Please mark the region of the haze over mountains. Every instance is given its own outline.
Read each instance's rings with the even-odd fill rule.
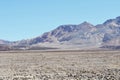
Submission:
[[[95,26],[88,22],[84,22],[80,24],[76,25],[62,25],[53,30],[49,32],[47,32],[40,36],[36,37],[32,39],[17,41],[12,42],[1,40],[0,41],[1,46],[8,46],[10,50],[11,49],[42,49],[44,48],[49,49],[53,49],[57,48],[62,49],[80,49],[97,48],[110,48],[119,49],[120,47],[120,16],[114,19],[110,19],[106,21],[102,24],[99,24]]]

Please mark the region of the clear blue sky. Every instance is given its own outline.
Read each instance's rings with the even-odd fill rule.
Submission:
[[[107,19],[114,18],[118,16],[120,16],[120,0],[0,0],[0,39],[8,40],[12,41],[24,39],[31,38],[38,36],[45,32],[49,31],[56,28],[58,26],[64,24],[79,24],[83,22],[83,21],[87,21],[95,25],[98,24],[102,23]]]

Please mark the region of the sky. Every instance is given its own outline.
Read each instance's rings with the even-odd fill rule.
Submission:
[[[71,24],[79,24],[85,21],[86,21],[94,25],[99,24],[101,24],[108,19],[111,19],[120,16],[120,0],[0,0],[0,39],[12,41],[20,40],[24,39],[28,39],[36,37],[41,35],[45,32],[51,31],[52,30],[56,28],[60,25]]]

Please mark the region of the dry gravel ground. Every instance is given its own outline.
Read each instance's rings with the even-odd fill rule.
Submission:
[[[79,50],[81,51],[14,51],[4,52],[0,52],[0,80],[120,80],[120,51],[97,51],[91,50],[85,51]]]

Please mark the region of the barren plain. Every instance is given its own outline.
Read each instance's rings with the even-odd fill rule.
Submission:
[[[75,51],[16,51],[0,52],[0,80],[120,80],[120,51],[110,51],[106,50],[102,51],[98,50],[79,50]]]

